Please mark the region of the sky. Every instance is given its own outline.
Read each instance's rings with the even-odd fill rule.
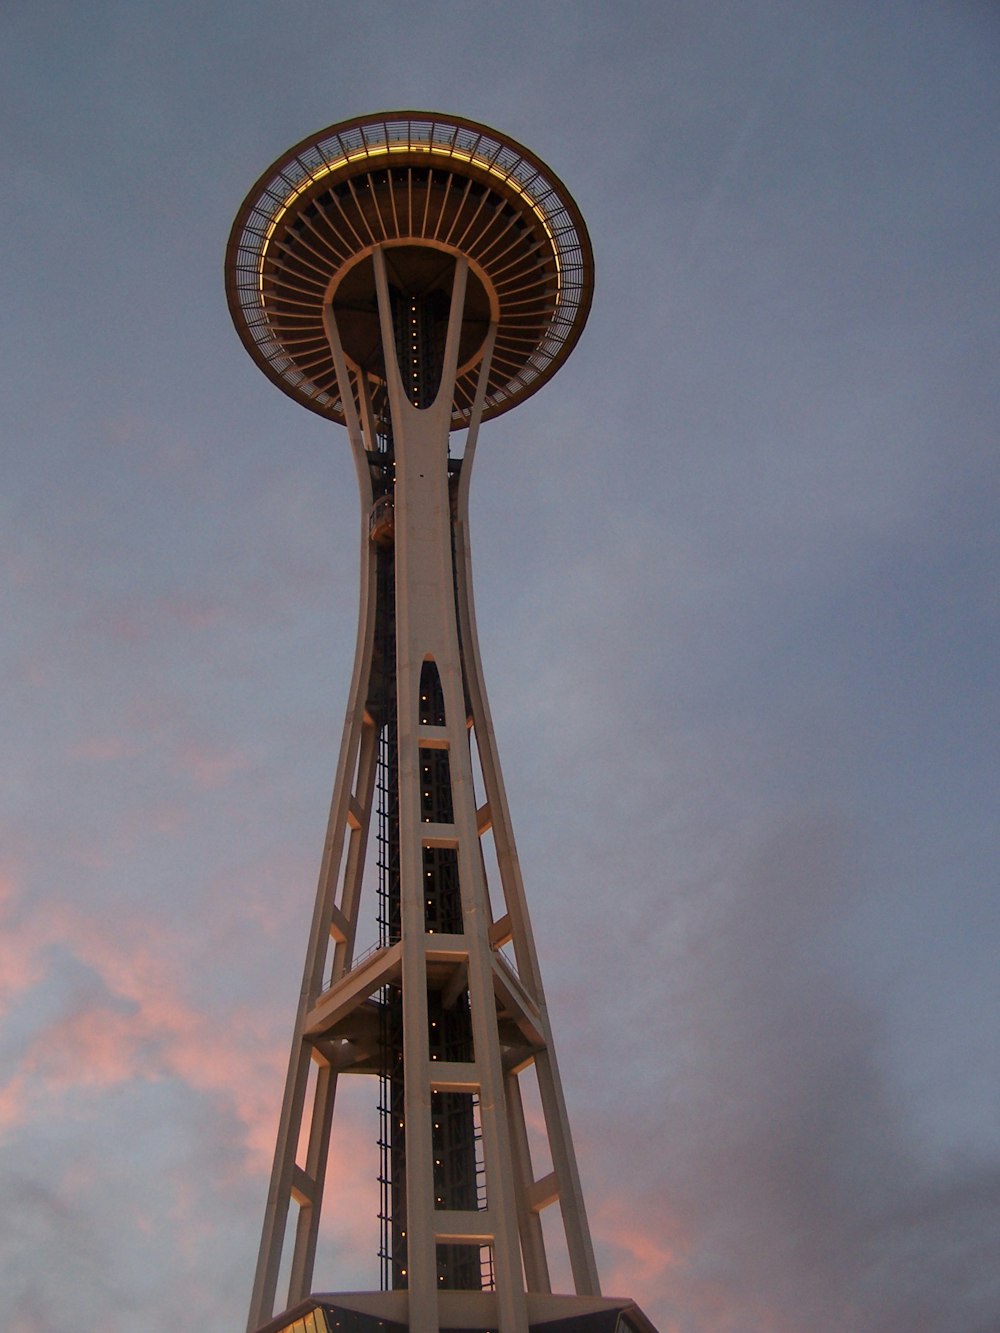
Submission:
[[[360,3],[7,0],[0,44],[3,208],[0,779],[0,1326],[9,1333],[242,1328],[354,646],[359,508],[345,432],[297,406],[262,376],[239,343],[224,302],[221,261],[232,218],[256,177],[294,142],[335,121],[382,110],[434,109],[485,122],[530,147],[564,180],[588,221],[596,257],[595,305],[579,346],[548,386],[481,432],[471,495],[477,609],[485,671],[605,1291],[635,1297],[663,1333],[994,1333],[1000,1313],[1000,896],[997,892],[998,407],[1000,11],[985,0],[720,0]],[[377,1286],[372,1190],[377,1164],[364,1087],[349,1089],[315,1281],[319,1290]]]

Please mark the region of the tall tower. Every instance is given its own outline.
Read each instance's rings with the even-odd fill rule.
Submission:
[[[561,183],[534,155],[483,125],[429,113],[397,112],[347,121],[314,135],[286,153],[256,182],[233,223],[226,263],[228,301],[240,338],[265,374],[300,404],[347,428],[361,495],[361,596],[356,658],[295,1028],[248,1328],[313,1333],[335,1329],[494,1329],[515,1333],[569,1319],[581,1330],[651,1329],[631,1302],[602,1298],[480,666],[472,598],[467,516],[469,484],[480,423],[513,407],[551,377],[572,349],[586,320],[592,293],[593,257],[582,217]],[[338,1082],[345,1075],[369,1075],[379,1083],[382,1291],[310,1296]],[[541,1213],[558,1204],[574,1292],[553,1296]],[[536,1176],[520,1083],[530,1070],[538,1081],[546,1165]],[[378,940],[357,939],[363,902],[375,893]],[[274,1319],[279,1276],[288,1273],[287,1313]],[[449,450],[453,431],[466,432],[461,457]]]

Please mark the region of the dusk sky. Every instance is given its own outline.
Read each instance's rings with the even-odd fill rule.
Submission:
[[[592,318],[565,368],[529,402],[483,427],[471,489],[476,601],[486,676],[605,1292],[633,1296],[663,1333],[996,1333],[1000,1316],[1000,901],[998,878],[1000,547],[1000,8],[986,0],[712,0],[375,3],[7,0],[0,34],[4,239],[2,376],[3,748],[0,812],[0,1328],[6,1333],[152,1333],[243,1328],[357,626],[358,501],[346,435],[277,391],[238,343],[223,296],[222,255],[234,213],[260,172],[296,141],[337,120],[382,110],[433,109],[486,122],[535,151],[568,186],[588,222],[598,267]],[[334,1155],[316,1289],[377,1288],[373,1086],[359,1078]]]

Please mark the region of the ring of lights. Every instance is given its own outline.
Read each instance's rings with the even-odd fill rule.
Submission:
[[[323,324],[322,308],[332,300],[350,365],[379,384],[382,375],[370,254],[380,246],[404,291],[448,283],[456,254],[469,258],[470,277],[452,414],[453,429],[466,424],[474,401],[480,349],[491,320],[498,326],[482,416],[496,416],[530,395],[555,373],[575,345],[588,315],[593,290],[593,258],[586,227],[572,198],[548,168],[519,144],[475,122],[428,113],[400,112],[343,122],[306,139],[279,159],[255,184],[237,215],[227,248],[226,281],[230,309],[240,337],[260,368],[292,398],[323,416],[343,423],[342,398]]]

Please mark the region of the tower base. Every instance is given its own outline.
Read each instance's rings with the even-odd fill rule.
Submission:
[[[259,1328],[258,1333],[403,1333],[419,1325],[410,1321],[408,1291],[318,1293]],[[624,1298],[527,1293],[529,1333],[658,1333],[654,1326],[634,1303]],[[497,1304],[494,1292],[444,1291],[438,1293],[438,1328],[456,1333],[498,1333]]]

